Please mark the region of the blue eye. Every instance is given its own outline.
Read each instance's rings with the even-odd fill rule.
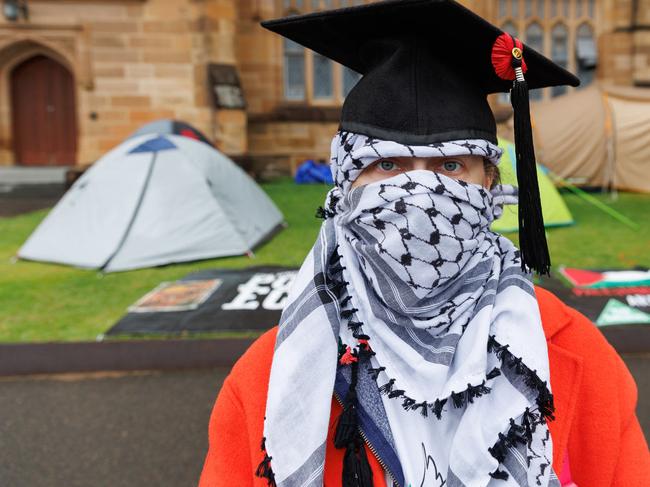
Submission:
[[[397,165],[395,162],[388,160],[383,160],[379,162],[378,167],[383,171],[393,171],[397,169]]]
[[[443,163],[443,169],[448,172],[455,172],[461,169],[461,163],[457,161],[447,161]]]

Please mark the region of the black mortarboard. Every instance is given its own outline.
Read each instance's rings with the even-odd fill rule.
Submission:
[[[519,210],[520,240],[523,265],[546,274],[550,266],[541,212],[528,104],[528,89],[565,85],[577,86],[580,82],[574,75],[452,0],[389,0],[360,6],[289,17],[263,22],[263,26],[364,75],[347,97],[343,105],[340,129],[407,144],[420,145],[453,140],[481,138],[497,143],[496,124],[487,100],[487,94],[511,91],[515,117],[515,136],[520,194]]]

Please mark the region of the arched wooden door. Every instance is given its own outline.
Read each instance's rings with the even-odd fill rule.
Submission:
[[[61,64],[46,56],[38,55],[23,62],[14,68],[11,75],[12,131],[15,160],[17,164],[35,166],[73,165],[76,161],[76,152],[77,138],[74,81],[70,72]]]

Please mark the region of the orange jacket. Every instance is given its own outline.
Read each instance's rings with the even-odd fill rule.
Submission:
[[[590,321],[573,309],[566,306],[549,292],[537,288],[537,296],[548,344],[552,390],[555,398],[556,420],[549,423],[553,442],[553,463],[556,473],[560,476],[564,457],[568,456],[573,480],[578,487],[642,487],[650,485],[650,454],[635,413],[637,394],[635,383],[622,360]],[[262,487],[267,485],[266,480],[255,477],[254,472],[263,457],[260,447],[269,377],[277,327],[261,336],[238,361],[225,381],[217,399],[209,424],[209,448],[200,481],[200,487]],[[330,437],[327,441],[325,472],[325,486],[330,487],[341,486],[343,450],[336,450]],[[375,457],[368,451],[376,487],[385,487],[383,471]],[[341,412],[340,405],[333,399],[330,427]]]

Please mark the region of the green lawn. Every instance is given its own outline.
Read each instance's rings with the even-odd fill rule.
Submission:
[[[323,186],[296,186],[289,180],[262,185],[284,213],[289,226],[270,242],[257,249],[255,259],[244,257],[218,259],[108,275],[62,266],[20,261],[16,262],[11,258],[48,211],[40,211],[14,218],[0,218],[0,342],[20,342],[94,340],[97,335],[104,332],[123,315],[127,307],[162,281],[177,279],[200,269],[220,267],[234,268],[268,264],[298,266],[312,245],[321,221],[314,217],[315,209],[322,204],[327,188]],[[631,230],[569,193],[565,199],[577,222],[575,226],[549,230],[548,235],[553,263],[587,267],[650,266],[650,195],[621,194],[616,202],[605,195],[596,196],[643,226],[639,231]]]

